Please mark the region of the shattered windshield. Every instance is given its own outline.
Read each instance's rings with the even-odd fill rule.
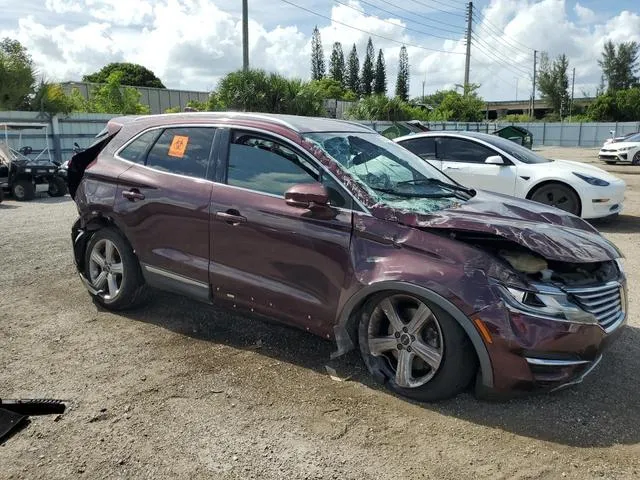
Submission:
[[[379,202],[386,203],[397,208],[425,211],[430,211],[447,207],[462,200],[467,200],[473,196],[475,192],[460,185],[426,162],[392,141],[376,133],[330,132],[306,134],[306,138],[319,146],[365,187],[369,194]]]

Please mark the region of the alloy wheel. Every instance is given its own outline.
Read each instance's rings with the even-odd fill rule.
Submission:
[[[638,153],[637,151],[632,160],[632,165],[636,165],[636,166],[640,165],[640,150]]]
[[[552,206],[573,214],[578,215],[579,213],[579,201],[575,193],[563,185],[557,184],[550,184],[542,187],[534,193],[531,199],[537,202]]]
[[[90,281],[93,287],[104,292],[104,299],[110,300],[116,297],[121,289],[124,278],[124,269],[121,255],[114,242],[108,239],[102,239],[94,245],[89,258],[89,271]]]
[[[424,385],[432,379],[439,370],[444,354],[444,341],[440,324],[434,312],[423,302],[412,296],[401,294],[395,294],[387,297],[380,301],[371,314],[368,330],[368,347],[371,355],[385,358],[397,386],[404,388],[415,388]]]

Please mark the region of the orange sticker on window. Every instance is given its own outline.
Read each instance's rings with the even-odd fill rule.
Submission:
[[[189,137],[183,136],[175,135],[169,148],[168,155],[174,157],[183,158],[188,144]]]

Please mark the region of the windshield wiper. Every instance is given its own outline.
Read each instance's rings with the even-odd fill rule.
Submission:
[[[398,182],[397,185],[407,185],[411,184],[415,185],[426,184],[435,184],[456,191],[460,191],[468,194],[469,195],[474,196],[476,192],[474,189],[470,188],[464,187],[460,185],[451,184],[435,178],[422,178],[420,179],[416,179]]]
[[[404,192],[392,189],[379,188],[373,187],[369,187],[374,190],[379,192],[402,197],[409,198],[447,198],[456,197],[455,193],[422,193]]]

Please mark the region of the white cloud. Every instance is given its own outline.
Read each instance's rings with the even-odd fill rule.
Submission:
[[[49,78],[61,80],[76,80],[112,61],[130,61],[142,64],[153,70],[169,87],[192,89],[212,89],[224,73],[240,68],[242,63],[241,26],[236,6],[218,0],[46,0],[44,15],[41,11],[12,19],[13,28],[0,30],[0,36],[11,36],[19,40],[28,48],[40,70]],[[488,100],[513,98],[518,77],[519,99],[529,95],[533,55],[529,47],[550,52],[550,57],[565,52],[577,71],[576,93],[588,88],[594,91],[601,75],[597,62],[605,40],[621,41],[640,40],[640,15],[627,11],[606,19],[578,3],[573,8],[578,20],[570,20],[566,0],[491,0],[485,9],[476,11],[477,17],[484,20],[474,25],[475,37],[472,50],[471,81],[482,84],[481,92]],[[309,78],[310,35],[314,25],[319,25],[327,61],[334,41],[341,41],[346,56],[355,42],[362,63],[370,31],[376,51],[382,48],[386,60],[389,91],[393,93],[400,42],[415,45],[408,47],[412,79],[411,94],[420,95],[424,79],[427,93],[463,82],[464,40],[442,40],[405,29],[406,26],[429,34],[437,31],[400,19],[410,14],[398,12],[397,19],[390,15],[373,15],[374,10],[354,0],[348,0],[352,8],[337,4],[329,8],[315,2],[309,8],[332,17],[332,22],[283,5],[281,17],[261,17],[258,4],[250,23],[250,59],[252,66],[278,71],[286,75]],[[423,48],[449,51],[457,54],[430,51]],[[352,29],[342,24],[355,26],[364,32]],[[386,9],[396,11],[390,3]],[[444,16],[448,22],[455,17]]]

